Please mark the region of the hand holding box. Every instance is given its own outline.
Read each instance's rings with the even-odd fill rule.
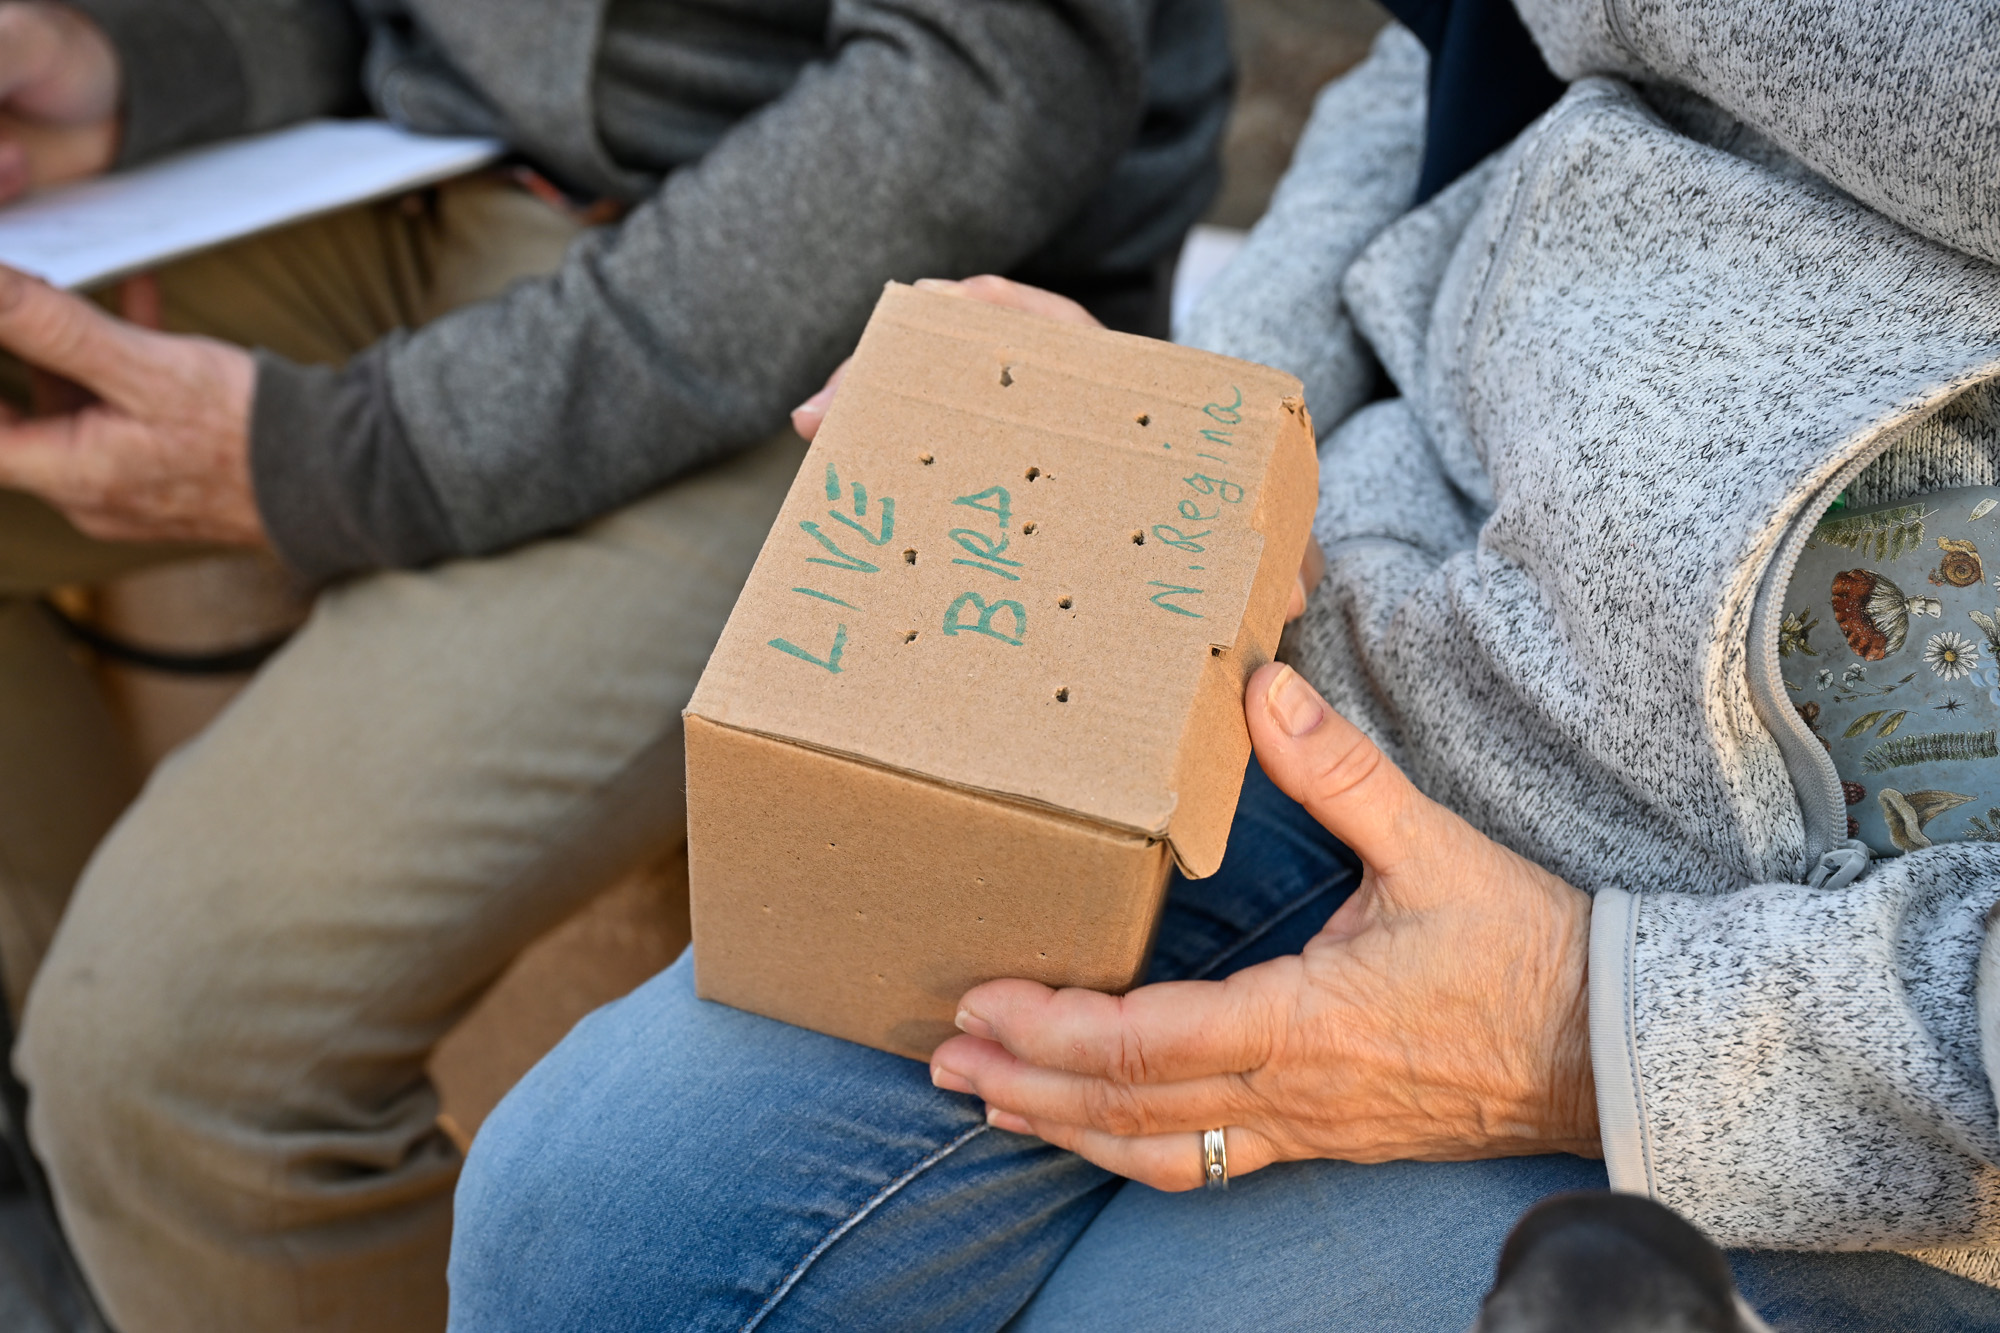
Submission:
[[[1314,441],[1296,380],[1270,368],[893,285],[885,293],[688,710],[690,853],[697,983],[703,996],[921,1059],[949,1034],[958,995],[997,976],[1122,991],[1142,977],[1171,864],[1199,877],[1219,866],[1250,746],[1240,710],[1243,681],[1274,652],[1317,496]]]

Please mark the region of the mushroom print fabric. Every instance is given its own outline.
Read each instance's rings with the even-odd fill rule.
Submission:
[[[2000,580],[1987,576],[1984,560],[2000,549],[2000,487],[1977,487],[1935,492],[1912,500],[1860,509],[1836,508],[1820,522],[1792,574],[1778,629],[1780,668],[1791,703],[1832,756],[1847,804],[1849,836],[1862,838],[1877,854],[1894,855],[1942,842],[1969,839],[2000,841]]]

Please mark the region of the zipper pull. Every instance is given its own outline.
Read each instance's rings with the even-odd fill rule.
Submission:
[[[1848,839],[1823,854],[1807,881],[1807,886],[1815,889],[1836,890],[1845,887],[1860,875],[1869,865],[1872,854],[1866,844],[1856,839]]]

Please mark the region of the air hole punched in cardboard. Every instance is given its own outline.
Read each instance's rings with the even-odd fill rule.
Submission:
[[[1143,978],[1171,868],[1199,878],[1219,868],[1250,748],[1241,710],[1245,680],[1274,654],[1317,497],[1315,445],[1298,380],[1268,367],[891,283],[884,294],[686,712],[690,872],[697,990],[703,997],[918,1059],[951,1034],[957,998],[978,982],[1007,976],[1119,992]]]

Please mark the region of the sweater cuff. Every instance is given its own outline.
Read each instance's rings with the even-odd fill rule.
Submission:
[[[426,473],[409,444],[391,397],[385,362],[386,344],[378,344],[340,368],[300,365],[268,352],[259,352],[250,428],[250,466],[258,510],[282,559],[312,579],[322,580],[375,568],[420,566],[459,553],[448,518]]]
[[[116,165],[132,165],[184,146],[240,133],[247,123],[248,94],[238,56],[227,31],[199,0],[68,0],[102,29],[118,55],[122,84],[122,129]]]
[[[1603,1151],[1611,1189],[1656,1197],[1645,1131],[1643,1096],[1638,1077],[1638,1058],[1634,1039],[1632,982],[1638,895],[1607,887],[1594,894],[1588,958],[1588,1001],[1591,1054]]]

